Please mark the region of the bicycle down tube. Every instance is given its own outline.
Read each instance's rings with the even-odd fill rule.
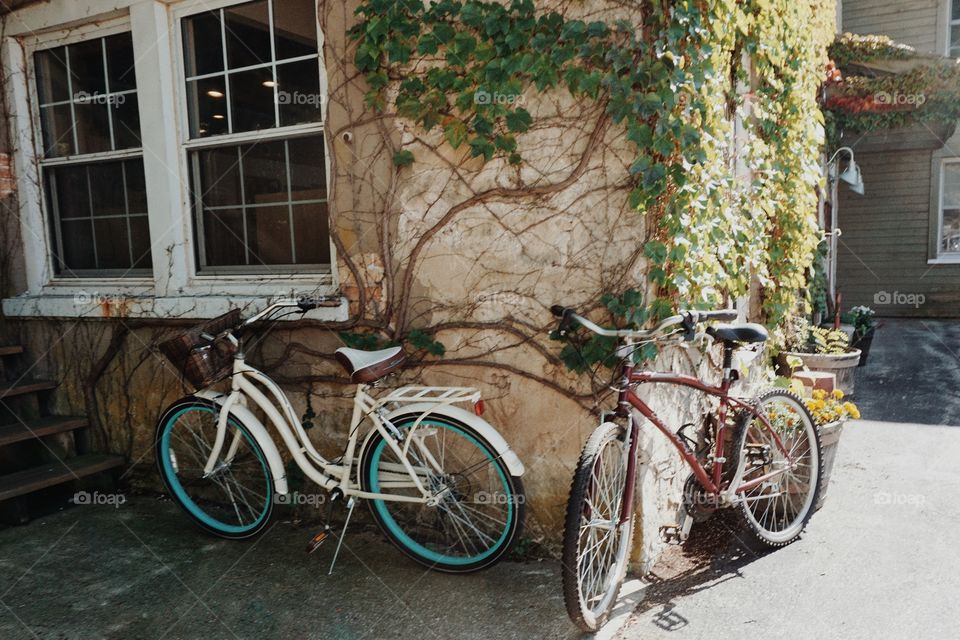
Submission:
[[[693,376],[645,371],[636,372],[633,367],[625,367],[623,380],[630,383],[619,391],[618,402],[618,415],[630,418],[630,447],[627,471],[628,481],[624,490],[620,522],[624,523],[632,514],[640,423],[627,407],[633,407],[655,426],[673,444],[706,491],[719,496],[724,464],[723,453],[727,408],[733,406],[746,410],[759,419],[789,463],[793,464],[793,457],[767,418],[750,403],[729,395],[730,379],[725,377],[719,386],[712,386]],[[719,398],[720,404],[716,414],[718,426],[715,438],[713,477],[709,475],[691,450],[656,414],[633,390],[632,384],[657,383],[688,387]],[[777,470],[734,488],[734,493],[742,493],[773,477],[782,474],[783,470]]]

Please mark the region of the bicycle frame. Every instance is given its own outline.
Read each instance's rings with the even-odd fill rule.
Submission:
[[[774,441],[789,463],[793,465],[793,458],[769,420],[749,401],[729,394],[732,379],[728,359],[729,355],[725,354],[724,374],[721,383],[715,386],[689,375],[660,373],[652,371],[635,371],[633,366],[624,366],[621,388],[618,395],[617,416],[630,420],[628,431],[630,442],[626,484],[621,509],[621,525],[632,515],[635,486],[637,453],[640,423],[629,408],[634,408],[670,440],[707,492],[726,502],[734,500],[736,496],[783,473],[780,469],[742,484],[743,460],[726,490],[722,490],[722,479],[724,463],[723,450],[728,408],[743,408],[760,420],[766,430],[772,434]],[[638,397],[633,386],[646,383],[665,384],[691,388],[719,399],[719,407],[716,415],[718,424],[715,441],[713,472],[711,476],[681,438],[660,419],[648,404]]]
[[[378,399],[368,394],[369,385],[359,384],[356,391],[346,452],[339,461],[330,461],[320,454],[311,443],[291,404],[279,386],[265,374],[246,364],[241,353],[235,357],[230,392],[223,401],[221,395],[216,396],[221,405],[215,440],[204,469],[205,475],[211,474],[216,468],[225,444],[227,424],[232,409],[236,406],[246,407],[249,399],[262,410],[281,437],[293,460],[306,476],[328,491],[338,489],[346,497],[433,504],[439,497],[426,488],[421,480],[431,472],[428,467],[412,465],[409,459],[411,446],[416,446],[419,460],[439,471],[440,467],[420,439],[428,430],[418,431],[428,410],[403,436],[387,417],[383,409],[389,403],[415,400],[433,402],[437,407],[479,398],[479,392],[473,389],[453,387],[405,387],[397,392]],[[358,483],[352,483],[351,475],[363,449],[358,450],[361,423],[369,417],[374,428],[364,431],[365,440],[377,430],[402,464],[389,463],[384,465],[381,486],[393,488],[415,488],[421,496],[372,493],[361,490]],[[242,433],[237,429],[221,463],[230,463],[239,448]]]

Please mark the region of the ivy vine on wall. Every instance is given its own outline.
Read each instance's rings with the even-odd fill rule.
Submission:
[[[817,101],[834,15],[833,0],[694,0],[641,3],[641,23],[570,20],[554,10],[538,10],[531,0],[501,3],[478,0],[364,0],[356,11],[360,20],[349,34],[356,42],[355,62],[369,84],[366,103],[379,111],[390,109],[428,131],[440,129],[447,144],[485,162],[500,156],[513,165],[522,163],[522,137],[533,125],[533,115],[515,97],[534,92],[567,91],[575,97],[597,100],[636,148],[629,204],[651,221],[644,248],[652,293],[645,318],[663,317],[679,306],[711,307],[747,293],[754,279],[760,285],[765,319],[774,328],[794,307],[805,284],[818,238],[816,226],[816,188],[820,182],[818,156],[823,137],[823,119]],[[417,160],[410,150],[399,150],[393,158],[399,170]],[[743,131],[735,131],[739,113]]]

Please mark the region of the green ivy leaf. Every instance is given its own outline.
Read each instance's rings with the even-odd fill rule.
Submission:
[[[507,113],[505,120],[509,131],[515,133],[522,133],[527,131],[532,123],[532,116],[527,110],[521,107],[515,109]]]
[[[408,150],[399,150],[393,156],[393,162],[398,167],[405,167],[411,165],[414,160],[413,154]]]
[[[429,354],[435,356],[440,357],[445,354],[445,348],[443,344],[435,340],[428,334],[422,330],[418,329],[413,329],[407,336],[407,341],[417,350],[425,351]]]
[[[459,148],[468,138],[469,133],[465,124],[459,120],[455,120],[444,126],[444,131],[445,137],[449,144],[455,149]]]
[[[471,156],[475,157],[484,156],[485,161],[489,161],[494,155],[494,147],[490,140],[486,138],[477,137],[471,140],[470,139]]]

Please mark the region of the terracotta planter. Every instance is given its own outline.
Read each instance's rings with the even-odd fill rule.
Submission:
[[[805,367],[813,371],[824,371],[836,374],[836,387],[840,389],[848,396],[853,396],[855,388],[854,372],[862,355],[860,349],[853,349],[846,353],[837,355],[833,354],[814,354],[783,351],[779,356],[781,367],[788,369],[786,362],[788,357],[796,357],[800,359]]]
[[[819,510],[823,505],[826,497],[827,491],[834,466],[839,443],[845,421],[838,421],[819,426],[818,427],[821,439],[821,454],[823,458],[822,470],[822,474],[820,482],[820,491],[815,510]]]

